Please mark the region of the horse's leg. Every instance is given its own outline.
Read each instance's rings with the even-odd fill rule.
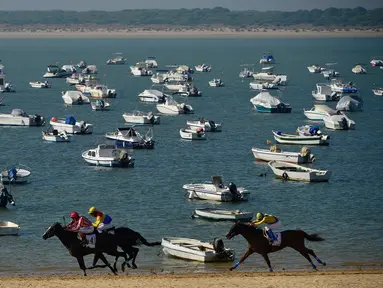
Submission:
[[[135,261],[139,251],[139,248],[133,247],[132,246],[132,250],[131,248],[133,254],[132,261],[132,267],[133,269],[137,269],[137,264],[136,266]]]
[[[309,261],[312,266],[312,267],[315,271],[317,268],[316,266],[312,261],[306,249],[307,249],[306,247],[300,248],[300,249],[292,247],[294,249],[297,251],[304,257]]]
[[[235,269],[249,256],[254,253],[254,250],[250,248],[249,248],[238,262],[232,266],[229,270],[231,271]]]
[[[115,256],[115,261],[113,265],[114,270],[117,272],[118,268],[117,270],[117,262],[119,258],[120,257],[124,257],[125,261],[127,260],[127,257],[125,252],[120,252],[118,250],[114,256]]]
[[[134,257],[134,253],[131,250],[132,247],[131,246],[129,247],[121,247],[125,253],[129,255],[129,258],[125,258],[125,262],[123,263],[122,264],[121,268],[124,273],[125,270],[125,266],[129,268],[131,268],[131,266],[128,262]]]
[[[77,260],[80,267],[80,269],[82,269],[84,273],[84,276],[87,276],[85,264],[84,259],[81,255],[80,257],[76,257]]]
[[[113,268],[108,262],[105,256],[101,253],[96,253],[99,254],[99,258],[103,261],[105,265],[108,265],[106,266],[110,268],[109,269],[114,273],[112,274],[117,275],[116,271]]]
[[[317,256],[312,249],[306,248],[307,253],[308,253],[314,257],[318,263],[323,264],[321,265],[326,266],[326,263],[323,261],[318,257]]]
[[[273,270],[271,266],[271,262],[270,261],[267,253],[265,254],[261,254],[266,262],[269,268],[269,272],[273,272]]]

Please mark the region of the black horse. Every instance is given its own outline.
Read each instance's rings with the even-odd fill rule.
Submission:
[[[125,267],[136,269],[137,267],[135,262],[137,255],[139,251],[139,248],[133,246],[139,246],[142,244],[148,246],[156,246],[161,245],[161,242],[155,241],[157,242],[149,242],[139,233],[131,229],[125,227],[115,228],[114,232],[115,242],[125,253],[129,255],[129,259],[125,258],[125,262],[121,266],[122,271],[125,271]],[[98,260],[98,256],[96,254],[93,262],[93,266],[96,266]],[[132,260],[132,266],[127,262]]]
[[[11,205],[15,206],[15,201],[12,195],[10,194],[5,186],[3,186],[1,190],[0,199],[0,207],[6,207],[8,203],[13,204]]]
[[[316,266],[311,260],[310,255],[312,255],[317,261],[325,267],[326,263],[321,261],[312,250],[306,247],[304,241],[306,239],[310,241],[324,241],[324,239],[315,234],[310,235],[301,230],[288,230],[281,232],[281,244],[278,246],[270,246],[269,240],[264,237],[263,230],[254,227],[240,222],[233,225],[229,232],[226,236],[229,240],[235,236],[240,234],[246,239],[249,245],[248,249],[242,257],[230,270],[236,269],[246,258],[255,252],[262,255],[268,266],[271,273],[273,271],[271,265],[268,255],[269,253],[278,251],[288,247],[290,247],[297,251],[311,263],[312,268],[316,270]]]
[[[107,233],[102,233],[97,235],[95,248],[84,247],[81,241],[78,237],[77,232],[73,232],[65,230],[60,223],[53,223],[42,236],[44,240],[45,240],[54,236],[57,236],[65,247],[67,248],[71,256],[75,257],[77,260],[81,269],[84,271],[84,276],[86,276],[86,268],[84,260],[84,256],[92,254],[95,254],[94,261],[95,264],[96,259],[101,259],[105,265],[101,265],[97,266],[95,265],[87,269],[91,269],[99,267],[102,268],[108,267],[116,276],[117,274],[116,264],[119,257],[124,257],[126,262],[128,260],[125,252],[118,252],[116,243],[114,235]],[[113,267],[109,264],[103,253],[110,255],[115,256],[115,261]]]

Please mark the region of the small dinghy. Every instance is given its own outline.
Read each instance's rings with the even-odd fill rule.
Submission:
[[[104,100],[102,99],[97,99],[96,101],[92,102],[91,101],[91,106],[92,110],[97,111],[102,111],[109,110],[110,104]]]
[[[51,83],[49,81],[39,82],[41,81],[37,81],[35,82],[29,82],[30,86],[33,88],[51,88]]]
[[[13,184],[17,184],[26,183],[31,173],[29,170],[29,168],[25,166],[25,168],[28,168],[28,170],[20,167],[24,167],[22,164],[18,165],[12,166],[4,170],[0,173],[0,178],[2,183],[7,184],[11,183]]]
[[[379,88],[371,90],[373,91],[374,95],[379,96],[383,96],[383,88]]]
[[[198,217],[213,220],[219,220],[240,221],[250,221],[253,217],[254,216],[252,212],[245,212],[238,210],[229,210],[210,208],[205,208],[201,209],[196,209],[193,211],[192,218]]]
[[[183,128],[179,130],[180,135],[182,139],[189,140],[204,140],[206,139],[206,135],[202,128],[199,127],[195,130],[187,128]]]
[[[274,138],[278,143],[283,144],[287,144],[308,145],[329,145],[329,141],[330,137],[327,135],[301,135],[285,134],[279,131],[272,131]]]
[[[42,132],[42,139],[51,142],[70,142],[72,136],[67,134],[65,130],[59,132],[59,131],[50,126],[47,131]]]
[[[189,120],[187,121],[187,125],[193,130],[195,130],[199,128],[202,128],[204,132],[221,132],[222,125],[221,123],[217,123],[214,121],[202,118],[201,119],[195,120]]]
[[[18,236],[20,227],[18,224],[8,221],[0,221],[0,236]]]
[[[253,154],[256,160],[267,161],[274,161],[272,160],[294,163],[296,164],[311,163],[315,161],[315,157],[311,153],[310,149],[304,146],[300,152],[292,152],[282,151],[277,145],[273,145],[268,149],[252,148]]]
[[[167,255],[188,260],[191,260],[203,262],[229,262],[234,260],[235,255],[234,250],[225,248],[222,239],[215,238],[212,244],[195,239],[184,238],[174,237],[163,237],[161,244],[163,248],[163,252]]]
[[[268,164],[277,178],[281,178],[285,180],[299,181],[314,182],[327,182],[331,176],[331,172],[327,170],[320,170],[308,168],[303,166],[286,162],[278,161],[272,161],[268,163]]]

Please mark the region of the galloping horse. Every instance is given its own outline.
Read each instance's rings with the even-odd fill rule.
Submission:
[[[84,271],[84,276],[86,276],[86,268],[84,260],[84,256],[92,254],[95,254],[94,260],[97,259],[101,259],[105,265],[101,265],[97,266],[95,265],[87,269],[91,269],[99,267],[103,268],[108,267],[117,276],[116,270],[117,272],[116,265],[117,261],[120,256],[124,257],[127,262],[128,260],[125,252],[118,252],[115,240],[114,235],[106,233],[104,233],[97,235],[96,246],[95,248],[84,247],[82,244],[80,239],[78,239],[77,232],[73,232],[65,230],[60,223],[53,223],[42,236],[44,240],[45,240],[54,236],[57,236],[62,243],[68,250],[71,256],[75,257],[77,260],[81,269]],[[105,253],[116,257],[112,268],[105,257],[102,253]]]
[[[1,190],[0,197],[0,207],[6,207],[8,203],[13,204],[11,205],[15,206],[15,202],[13,196],[8,192],[7,188],[3,186]]]
[[[136,258],[139,251],[139,248],[133,246],[138,246],[142,244],[149,246],[156,246],[161,245],[161,242],[155,241],[157,242],[149,242],[139,233],[131,229],[124,227],[119,227],[114,230],[114,234],[116,244],[127,254],[130,256],[127,260],[125,256],[125,261],[121,267],[122,271],[125,271],[125,266],[135,269],[138,267],[135,263]],[[94,256],[93,266],[96,266],[98,259],[97,255]],[[128,261],[132,260],[132,265],[129,265]]]
[[[315,234],[310,235],[301,230],[288,230],[281,232],[281,242],[279,246],[270,246],[269,240],[264,237],[263,230],[248,225],[243,223],[238,222],[233,225],[229,232],[226,236],[229,240],[235,236],[240,234],[246,239],[249,244],[248,249],[239,261],[235,265],[230,268],[230,270],[236,269],[246,258],[255,252],[263,256],[271,272],[273,271],[271,265],[268,255],[268,253],[275,252],[283,249],[286,247],[290,247],[296,250],[310,262],[312,266],[312,268],[316,270],[316,266],[311,260],[309,254],[315,258],[317,262],[324,266],[327,264],[321,261],[311,249],[305,247],[304,240],[306,239],[310,241],[324,241],[324,239]]]

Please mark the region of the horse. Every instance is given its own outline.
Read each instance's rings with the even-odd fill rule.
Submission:
[[[133,246],[138,246],[142,244],[151,247],[161,245],[161,242],[155,241],[157,242],[149,242],[139,233],[133,230],[126,227],[119,227],[114,230],[115,243],[127,254],[129,255],[129,259],[125,258],[125,262],[121,266],[121,270],[125,272],[125,267],[136,269],[137,267],[135,261],[139,251],[139,248]],[[97,255],[94,256],[93,266],[96,266],[98,259]],[[132,260],[132,266],[127,262]]]
[[[237,222],[232,227],[226,237],[229,240],[235,236],[240,234],[246,239],[249,245],[248,249],[239,261],[230,268],[230,272],[235,269],[249,256],[255,252],[263,256],[269,268],[269,272],[273,272],[268,255],[270,253],[279,251],[287,247],[290,247],[297,251],[311,263],[313,269],[316,270],[316,266],[312,261],[309,255],[312,255],[316,260],[316,261],[326,267],[326,263],[320,260],[316,255],[312,249],[305,247],[304,240],[306,239],[310,241],[324,241],[324,239],[315,234],[308,234],[302,230],[286,230],[281,232],[281,242],[279,246],[274,246],[270,245],[269,241],[264,235],[262,230],[241,222]]]
[[[126,261],[128,260],[125,252],[120,252],[117,250],[117,246],[114,239],[114,235],[107,233],[102,233],[97,235],[95,248],[84,247],[81,241],[78,237],[77,232],[68,231],[64,229],[60,223],[56,222],[49,227],[43,235],[42,238],[45,240],[54,236],[57,236],[62,243],[68,250],[71,256],[75,257],[77,259],[80,269],[82,269],[84,273],[84,276],[87,276],[86,272],[86,268],[84,260],[84,256],[92,254],[95,254],[93,263],[94,265],[87,269],[99,268],[103,268],[108,267],[112,271],[114,275],[117,275],[116,271],[117,271],[116,265],[117,261],[120,256],[124,257]],[[105,253],[109,255],[115,256],[115,261],[112,268],[105,257],[102,253]],[[105,265],[95,266],[95,259],[101,259]]]
[[[0,199],[0,207],[6,207],[8,203],[13,204],[11,205],[15,206],[15,202],[13,196],[8,192],[7,188],[3,186],[1,190]]]

